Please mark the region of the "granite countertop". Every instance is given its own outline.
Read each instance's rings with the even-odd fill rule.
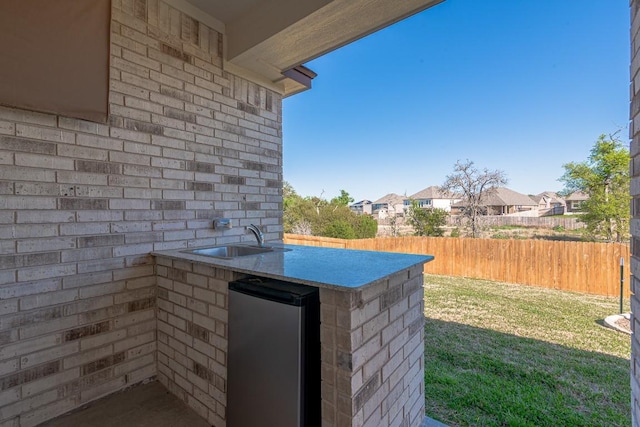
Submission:
[[[232,259],[223,259],[188,253],[184,249],[152,252],[153,255],[193,262],[249,274],[320,287],[357,289],[376,281],[390,276],[399,271],[434,260],[434,256],[383,252],[328,248],[285,244],[266,242],[266,246],[274,247],[275,251],[262,254],[239,257]]]

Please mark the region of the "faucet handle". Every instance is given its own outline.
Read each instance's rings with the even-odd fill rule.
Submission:
[[[215,218],[213,222],[213,228],[216,229],[231,229],[232,227],[231,219],[227,218]]]

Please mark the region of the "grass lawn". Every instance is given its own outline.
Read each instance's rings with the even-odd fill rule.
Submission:
[[[601,326],[606,316],[619,312],[619,299],[472,279],[426,275],[425,280],[425,398],[427,415],[451,426],[631,426],[630,403],[630,336]]]

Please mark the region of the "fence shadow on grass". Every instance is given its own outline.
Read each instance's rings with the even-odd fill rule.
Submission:
[[[581,350],[557,344],[452,322],[438,320],[425,317],[425,399],[427,415],[451,426],[625,426],[631,425],[629,365],[628,359],[601,353]]]
[[[533,238],[534,239],[552,241],[559,241],[582,242],[587,242],[590,240],[585,240],[585,238],[581,236],[565,235],[534,235]]]

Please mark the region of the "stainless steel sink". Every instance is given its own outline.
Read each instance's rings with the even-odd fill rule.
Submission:
[[[261,254],[278,251],[279,252],[291,250],[285,248],[265,246],[261,247],[260,246],[240,245],[222,245],[224,246],[219,246],[203,248],[199,248],[183,251],[181,252],[224,259],[232,259],[237,257],[241,257]]]

